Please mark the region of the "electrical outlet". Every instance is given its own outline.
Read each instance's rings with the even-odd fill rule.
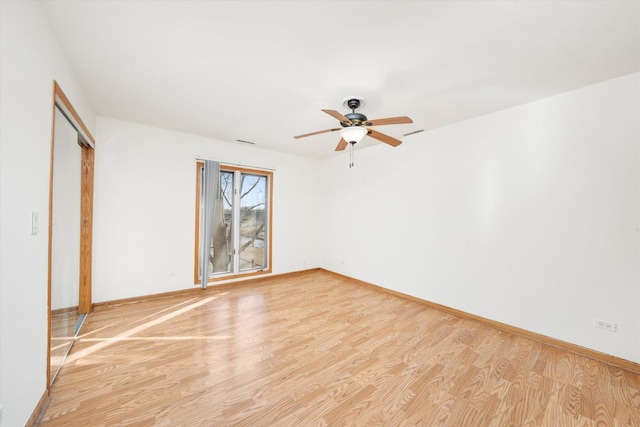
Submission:
[[[612,332],[616,332],[617,328],[617,323],[602,320],[596,319],[595,318],[594,325],[595,327],[603,329]]]

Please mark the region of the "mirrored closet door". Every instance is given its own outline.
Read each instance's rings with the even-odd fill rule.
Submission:
[[[91,309],[91,255],[92,225],[93,175],[93,139],[58,85],[54,81],[54,100],[50,186],[49,250],[49,355],[47,376],[49,385],[53,382],[73,344],[86,315]]]
[[[54,128],[51,221],[51,297],[50,380],[53,381],[63,361],[70,349],[80,323],[79,306],[80,240],[81,165],[81,147],[78,143],[78,133],[60,110],[55,108]]]

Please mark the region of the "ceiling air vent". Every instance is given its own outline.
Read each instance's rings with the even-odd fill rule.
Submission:
[[[410,131],[409,133],[402,135],[406,137],[407,136],[413,135],[424,131],[424,129],[420,129],[422,130],[418,130],[411,132]]]

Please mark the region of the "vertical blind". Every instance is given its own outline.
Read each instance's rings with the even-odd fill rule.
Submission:
[[[219,193],[219,183],[220,163],[215,161],[204,160],[204,175],[202,180],[203,186],[203,200],[204,204],[203,221],[203,235],[201,240],[200,261],[201,288],[206,289],[209,272],[209,262],[211,254],[211,244],[213,236],[213,232],[214,214]]]

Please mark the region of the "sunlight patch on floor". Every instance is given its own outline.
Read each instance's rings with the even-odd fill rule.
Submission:
[[[99,341],[98,343],[88,348],[69,355],[67,361],[70,363],[94,353],[114,343],[126,340],[143,331],[152,327],[160,324],[189,311],[206,304],[220,297],[220,295],[218,296],[210,297],[194,303],[175,311],[169,313],[154,320],[149,321],[111,338],[95,339],[91,339]],[[82,338],[82,341],[90,340],[88,338]]]

